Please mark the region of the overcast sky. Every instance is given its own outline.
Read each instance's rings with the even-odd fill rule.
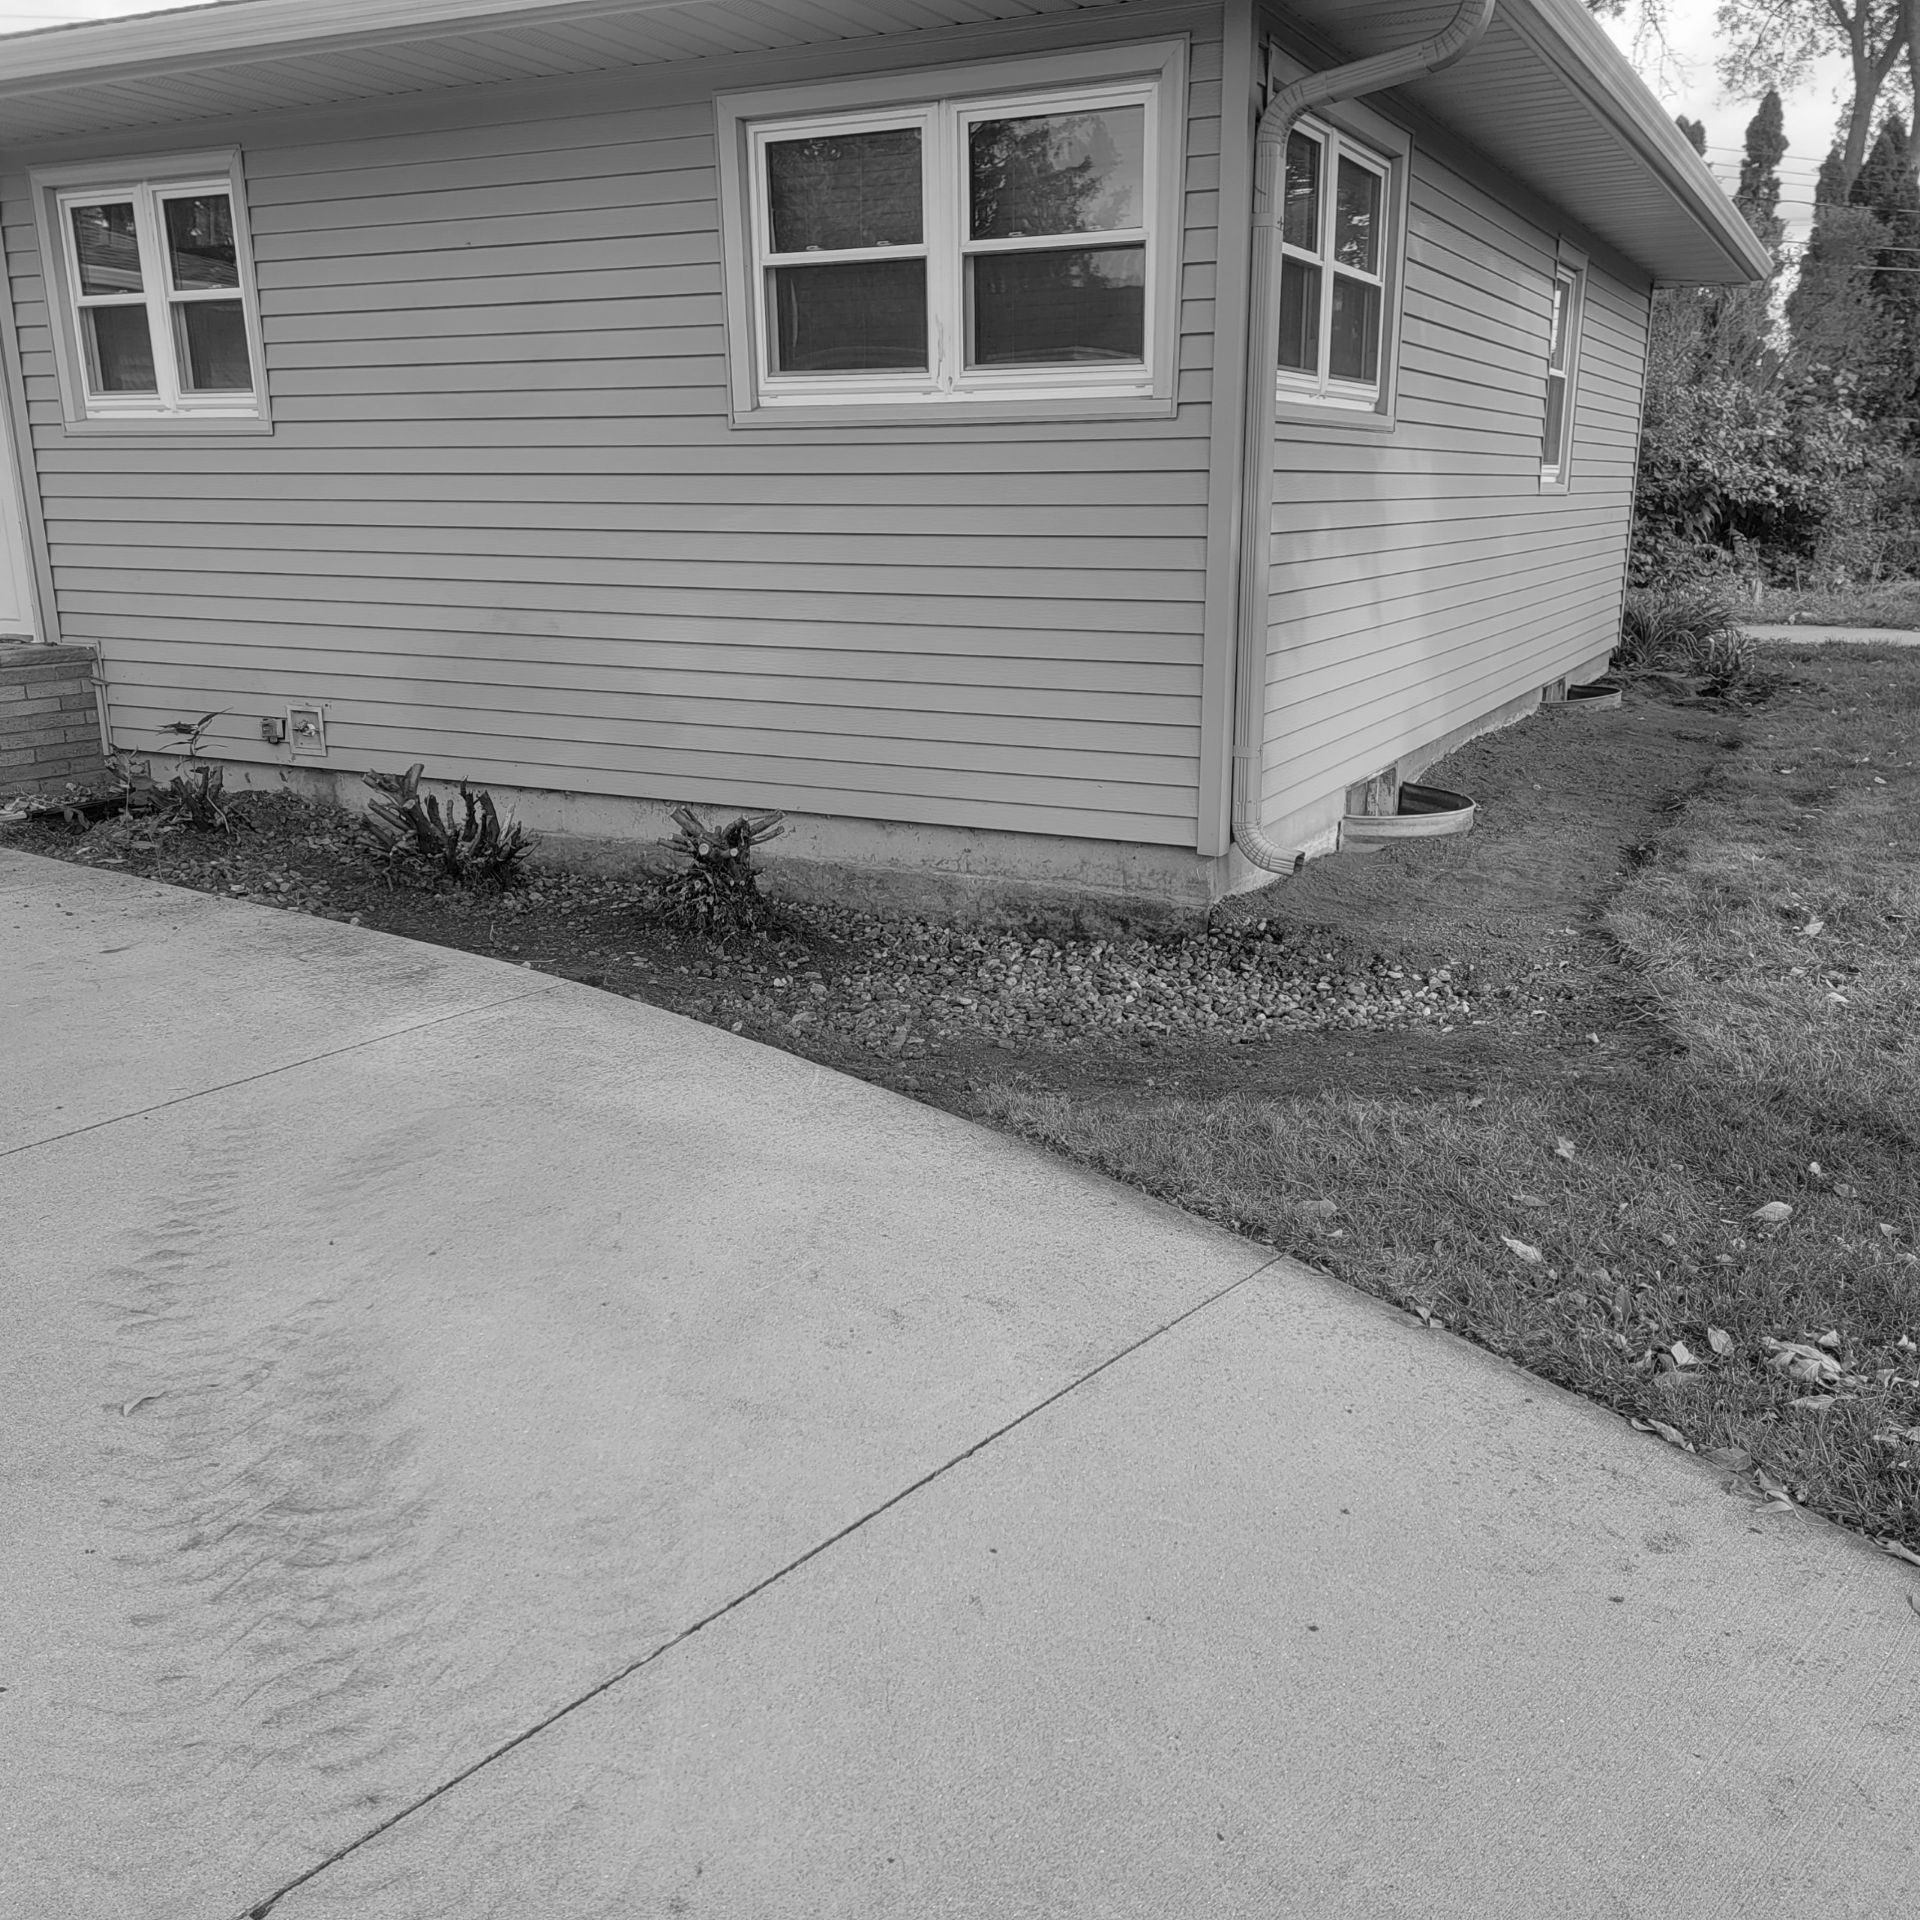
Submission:
[[[1608,26],[1671,111],[1704,121],[1709,137],[1709,158],[1726,178],[1736,177],[1744,129],[1756,103],[1722,98],[1713,71],[1715,0],[1669,0],[1671,58],[1662,65],[1647,46],[1635,47],[1632,18]],[[1833,138],[1845,68],[1838,62],[1785,102],[1789,155],[1781,170],[1790,237],[1803,237],[1810,213],[1815,173]],[[202,0],[0,0],[0,33],[198,5]]]

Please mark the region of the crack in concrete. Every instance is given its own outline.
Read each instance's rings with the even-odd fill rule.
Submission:
[[[311,1055],[282,1063],[256,1073],[188,1093],[9,1148],[0,1148],[1,1159],[71,1140],[99,1130],[262,1081],[278,1075],[456,1021],[550,994],[566,983],[556,979],[544,987],[456,1011],[377,1034]]]
[[[592,1701],[605,1694],[862,1529],[1137,1352],[1230,1297],[1285,1260],[1285,1255],[1273,1254],[1246,1273],[1121,1348],[954,1455],[602,1681],[568,1701],[241,1912],[235,1920],[267,1920],[283,1899]]]

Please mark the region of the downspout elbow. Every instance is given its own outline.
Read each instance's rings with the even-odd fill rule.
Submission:
[[[1278,229],[1274,211],[1287,137],[1299,116],[1312,108],[1374,92],[1438,71],[1461,59],[1480,40],[1491,20],[1497,0],[1463,0],[1451,21],[1438,33],[1410,46],[1307,75],[1278,91],[1261,114],[1255,134],[1252,259],[1248,298],[1248,370],[1245,419],[1231,825],[1232,842],[1254,866],[1272,873],[1295,873],[1304,862],[1305,852],[1280,846],[1267,838],[1261,826],[1267,669],[1267,578],[1272,534],[1269,489],[1272,469],[1273,379],[1269,343],[1277,335]]]

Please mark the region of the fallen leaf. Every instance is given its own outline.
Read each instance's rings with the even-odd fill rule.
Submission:
[[[1813,917],[1799,931],[1801,935],[1807,937],[1816,936],[1824,931],[1824,921]]]
[[[1669,1444],[1686,1451],[1694,1451],[1692,1445],[1679,1430],[1666,1423],[1655,1420],[1644,1420],[1635,1418],[1630,1424],[1637,1430],[1652,1433]]]
[[[1782,1225],[1791,1218],[1794,1210],[1790,1204],[1780,1201],[1774,1201],[1762,1205],[1753,1211],[1751,1218],[1765,1225]]]
[[[121,1405],[119,1411],[123,1417],[129,1416],[145,1405],[156,1401],[162,1397],[159,1393],[149,1393],[130,1400]]]
[[[1575,1158],[1575,1152],[1573,1141],[1563,1136],[1556,1139],[1554,1150],[1555,1156],[1570,1162]]]
[[[1728,1356],[1733,1352],[1734,1342],[1726,1330],[1709,1325],[1706,1336],[1709,1346],[1715,1355],[1723,1358]]]
[[[1790,1497],[1786,1485],[1773,1477],[1763,1469],[1756,1468],[1754,1477],[1757,1489],[1771,1499],[1788,1500]]]
[[[1528,1192],[1515,1192],[1510,1196],[1513,1203],[1528,1209],[1538,1210],[1545,1209],[1549,1203],[1543,1198]]]
[[[1669,1350],[1676,1366],[1682,1369],[1699,1365],[1698,1358],[1684,1342],[1674,1342]]]
[[[1920,1556],[1900,1542],[1893,1540],[1883,1540],[1879,1543],[1883,1552],[1916,1566],[1920,1566]]]
[[[1836,1396],[1829,1394],[1817,1394],[1797,1397],[1790,1403],[1795,1407],[1812,1412],[1823,1412],[1835,1404]]]
[[[1338,1205],[1329,1199],[1316,1199],[1301,1203],[1299,1210],[1304,1215],[1319,1218],[1331,1218],[1338,1213]]]
[[[1840,1350],[1842,1343],[1838,1330],[1831,1328],[1815,1336],[1815,1344],[1822,1349],[1836,1353]]]
[[[1544,1256],[1538,1247],[1504,1234],[1500,1236],[1504,1244],[1523,1262],[1530,1265],[1542,1264]]]
[[[1751,1455],[1744,1449],[1737,1447],[1723,1447],[1709,1450],[1700,1457],[1731,1472],[1745,1472],[1753,1466]]]
[[[1810,1161],[1807,1168],[1807,1172],[1814,1177],[1822,1177],[1822,1171],[1820,1163],[1816,1161]]]
[[[1916,1615],[1920,1615],[1920,1595],[1910,1590],[1906,1596],[1907,1602]]]

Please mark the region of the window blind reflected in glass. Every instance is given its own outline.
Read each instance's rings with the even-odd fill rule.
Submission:
[[[1566,361],[1566,332],[1568,303],[1567,299],[1568,287],[1566,281],[1555,279],[1552,291],[1549,366],[1556,369],[1564,368]]]
[[[1085,112],[980,121],[969,129],[969,211],[971,239],[982,240],[1131,229],[1144,226],[1145,108],[1131,105]]]
[[[166,200],[164,204],[169,271],[173,288],[179,291],[238,288],[240,284],[236,244],[229,196],[218,194]]]
[[[1281,272],[1279,366],[1312,373],[1317,368],[1321,270],[1293,259],[1284,259]]]
[[[925,262],[917,259],[877,260],[777,268],[772,273],[773,291],[775,371],[783,373],[927,369],[928,339]]]
[[[83,338],[87,354],[90,387],[97,393],[157,393],[157,381],[147,315],[144,305],[83,308],[81,316]]]
[[[1378,175],[1343,158],[1338,162],[1334,217],[1334,258],[1340,263],[1372,273],[1378,271],[1378,243],[1382,181]]]
[[[1101,249],[1019,251],[975,256],[970,263],[972,289],[970,363],[977,366],[1037,365],[1093,361],[1140,361],[1144,360],[1145,248],[1133,246]]]
[[[1294,132],[1288,139],[1283,198],[1282,236],[1285,243],[1312,252],[1319,252],[1321,147],[1318,142]]]
[[[1381,306],[1379,287],[1338,275],[1334,276],[1330,322],[1329,372],[1333,378],[1372,384],[1377,381]]]
[[[199,301],[175,306],[179,366],[182,386],[191,391],[250,391],[253,383],[243,305],[238,301]]]
[[[769,142],[766,157],[773,252],[791,253],[919,244],[923,238],[921,133],[915,127]]]
[[[70,210],[82,294],[92,296],[140,293],[143,286],[134,210],[131,202],[73,206]]]

